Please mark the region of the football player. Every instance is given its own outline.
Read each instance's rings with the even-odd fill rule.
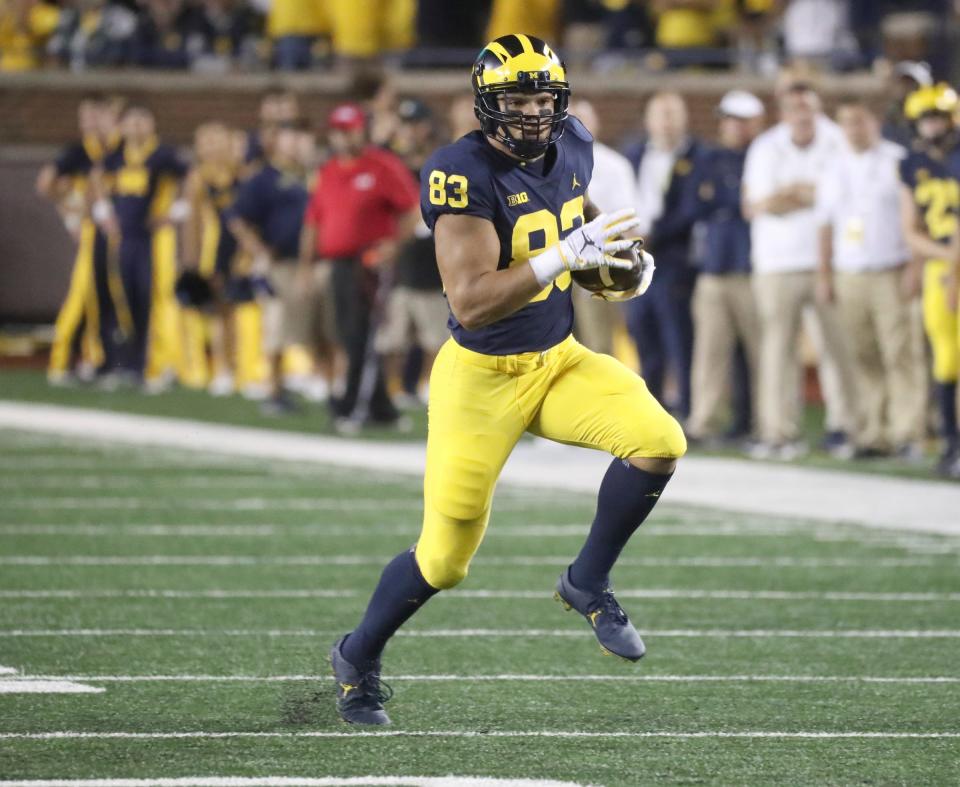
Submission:
[[[108,372],[116,361],[113,349],[116,326],[107,264],[106,239],[90,218],[89,180],[91,172],[118,143],[115,107],[106,96],[95,94],[82,98],[78,108],[80,138],[63,149],[55,161],[43,167],[37,178],[37,192],[57,205],[68,231],[78,240],[77,253],[67,295],[57,317],[48,370],[48,379],[53,385],[70,381],[71,355],[79,337],[83,361],[99,371]]]
[[[610,356],[592,353],[572,338],[571,274],[636,274],[630,295],[642,294],[652,277],[653,258],[632,252],[633,260],[613,258],[638,246],[632,208],[603,216],[585,198],[593,166],[592,136],[567,110],[570,90],[563,63],[543,40],[518,34],[501,37],[485,45],[474,65],[472,80],[480,129],[437,151],[422,168],[421,213],[434,234],[436,254],[451,312],[448,324],[453,335],[439,352],[431,374],[423,525],[419,541],[387,565],[359,626],[335,643],[330,654],[338,691],[337,708],[344,721],[362,724],[388,724],[383,704],[390,692],[380,682],[381,651],[395,631],[434,594],[462,582],[487,526],[495,483],[507,458],[524,431],[560,442],[606,451],[614,456],[600,487],[596,516],[582,550],[557,581],[555,599],[585,616],[604,650],[635,662],[644,655],[644,643],[613,594],[608,576],[621,550],[658,501],[687,445],[681,427],[650,394],[641,378]]]
[[[908,268],[906,287],[911,296],[921,289],[925,330],[932,349],[934,383],[941,424],[943,448],[937,467],[940,474],[960,477],[960,443],[957,420],[957,385],[960,356],[957,310],[958,265],[960,260],[960,142],[954,122],[954,114],[960,105],[957,95],[948,85],[942,83],[913,91],[905,100],[905,114],[914,124],[916,138],[909,154],[901,163],[903,230],[915,260]]]
[[[232,303],[224,296],[227,282],[233,272],[233,262],[237,252],[237,243],[227,224],[226,211],[235,200],[239,181],[240,162],[230,144],[231,130],[221,122],[202,123],[195,131],[196,163],[186,180],[185,195],[190,203],[190,213],[183,230],[184,268],[195,271],[210,282],[215,298],[218,318],[211,328],[212,380],[204,368],[202,379],[210,381],[209,390],[212,395],[228,395],[235,390],[232,369],[234,344]],[[199,345],[189,354],[205,360],[205,330],[199,330]],[[200,319],[199,315],[184,313],[185,327],[193,320]],[[187,330],[188,340],[197,338],[195,330]]]

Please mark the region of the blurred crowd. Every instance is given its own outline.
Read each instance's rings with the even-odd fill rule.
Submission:
[[[611,68],[637,58],[646,68],[735,68],[773,74],[781,62],[804,60],[838,70],[868,68],[882,56],[925,59],[945,75],[953,65],[958,0],[522,0],[474,0],[468,4],[443,0],[0,0],[0,71],[22,71],[44,67],[87,68],[126,67],[212,71],[267,69],[300,70],[388,57],[416,66],[450,66],[468,62],[485,41],[519,30],[561,44],[569,63]]]
[[[614,354],[640,369],[652,393],[685,422],[690,444],[741,449],[758,458],[792,459],[809,451],[802,407],[818,384],[825,405],[823,449],[844,460],[889,457],[922,464],[931,435],[939,435],[939,472],[960,478],[956,382],[960,363],[956,260],[960,259],[960,154],[957,95],[921,62],[902,62],[893,70],[883,108],[857,97],[843,97],[829,116],[808,71],[784,71],[777,83],[773,116],[757,96],[735,89],[716,106],[716,136],[709,143],[690,134],[684,97],[668,91],[652,95],[632,137],[618,151],[597,141],[590,197],[603,211],[635,204],[658,271],[646,295],[618,306],[575,291],[577,338],[597,351]],[[471,94],[451,101],[445,118],[415,97],[398,95],[386,81],[368,103],[343,103],[331,112],[320,134],[303,120],[295,94],[277,89],[263,95],[258,127],[241,131],[212,120],[198,128],[190,157],[162,143],[151,109],[106,96],[90,96],[79,105],[80,138],[39,174],[38,190],[57,204],[79,244],[72,282],[58,321],[48,377],[55,385],[86,377],[102,387],[137,386],[154,393],[174,384],[260,399],[265,413],[279,416],[304,406],[299,395],[327,403],[337,429],[350,433],[369,423],[403,427],[402,409],[424,405],[433,357],[447,337],[447,310],[430,235],[419,213],[419,169],[433,149],[476,128]],[[570,108],[599,137],[601,117],[582,99]]]

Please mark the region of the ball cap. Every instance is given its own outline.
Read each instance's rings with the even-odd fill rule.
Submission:
[[[364,128],[366,121],[366,117],[363,109],[358,104],[350,103],[345,103],[337,106],[333,109],[329,116],[328,121],[330,127],[339,130],[351,130]]]
[[[762,116],[765,111],[762,101],[751,93],[741,90],[734,90],[726,93],[722,98],[717,110],[720,115],[741,119],[752,119]]]

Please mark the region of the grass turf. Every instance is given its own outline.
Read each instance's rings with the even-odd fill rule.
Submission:
[[[956,661],[960,546],[956,538],[876,532],[850,526],[724,513],[663,503],[629,547],[614,577],[625,606],[646,632],[649,655],[637,666],[602,657],[585,623],[551,601],[549,593],[560,567],[577,551],[592,513],[590,497],[503,490],[497,496],[490,533],[461,592],[442,594],[423,610],[389,648],[384,674],[398,692],[389,707],[399,733],[461,731],[474,737],[371,737],[337,722],[324,657],[333,637],[356,622],[384,560],[415,540],[419,515],[419,483],[403,476],[125,447],[9,432],[0,434],[0,664],[26,675],[71,676],[106,690],[101,695],[0,694],[0,734],[64,731],[152,733],[201,732],[279,734],[254,738],[0,738],[0,779],[213,776],[461,775],[556,779],[588,784],[955,784],[960,767],[960,738],[717,738],[716,733],[959,733],[960,682],[907,682],[936,677],[960,680]],[[733,636],[733,632],[913,631],[924,637]],[[585,738],[509,737],[502,734],[560,731],[601,734]],[[210,675],[284,679],[215,682]],[[448,636],[463,628],[489,630],[472,636]],[[702,732],[708,737],[638,737]],[[865,683],[863,677],[903,680]]]

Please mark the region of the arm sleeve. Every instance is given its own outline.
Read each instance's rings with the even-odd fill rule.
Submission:
[[[771,159],[770,146],[760,139],[760,144],[754,143],[748,151],[744,167],[743,184],[747,197],[751,203],[769,197],[776,189],[776,184],[774,176],[776,162]]]
[[[428,161],[421,171],[420,196],[421,211],[427,227],[433,230],[436,221],[441,215],[449,214],[473,215],[493,221],[496,214],[496,200],[489,172],[469,156],[451,155],[457,151],[442,150]]]
[[[404,213],[414,209],[419,203],[419,184],[401,160],[390,154],[384,160],[383,170],[385,177],[383,196],[388,204],[398,213]]]

